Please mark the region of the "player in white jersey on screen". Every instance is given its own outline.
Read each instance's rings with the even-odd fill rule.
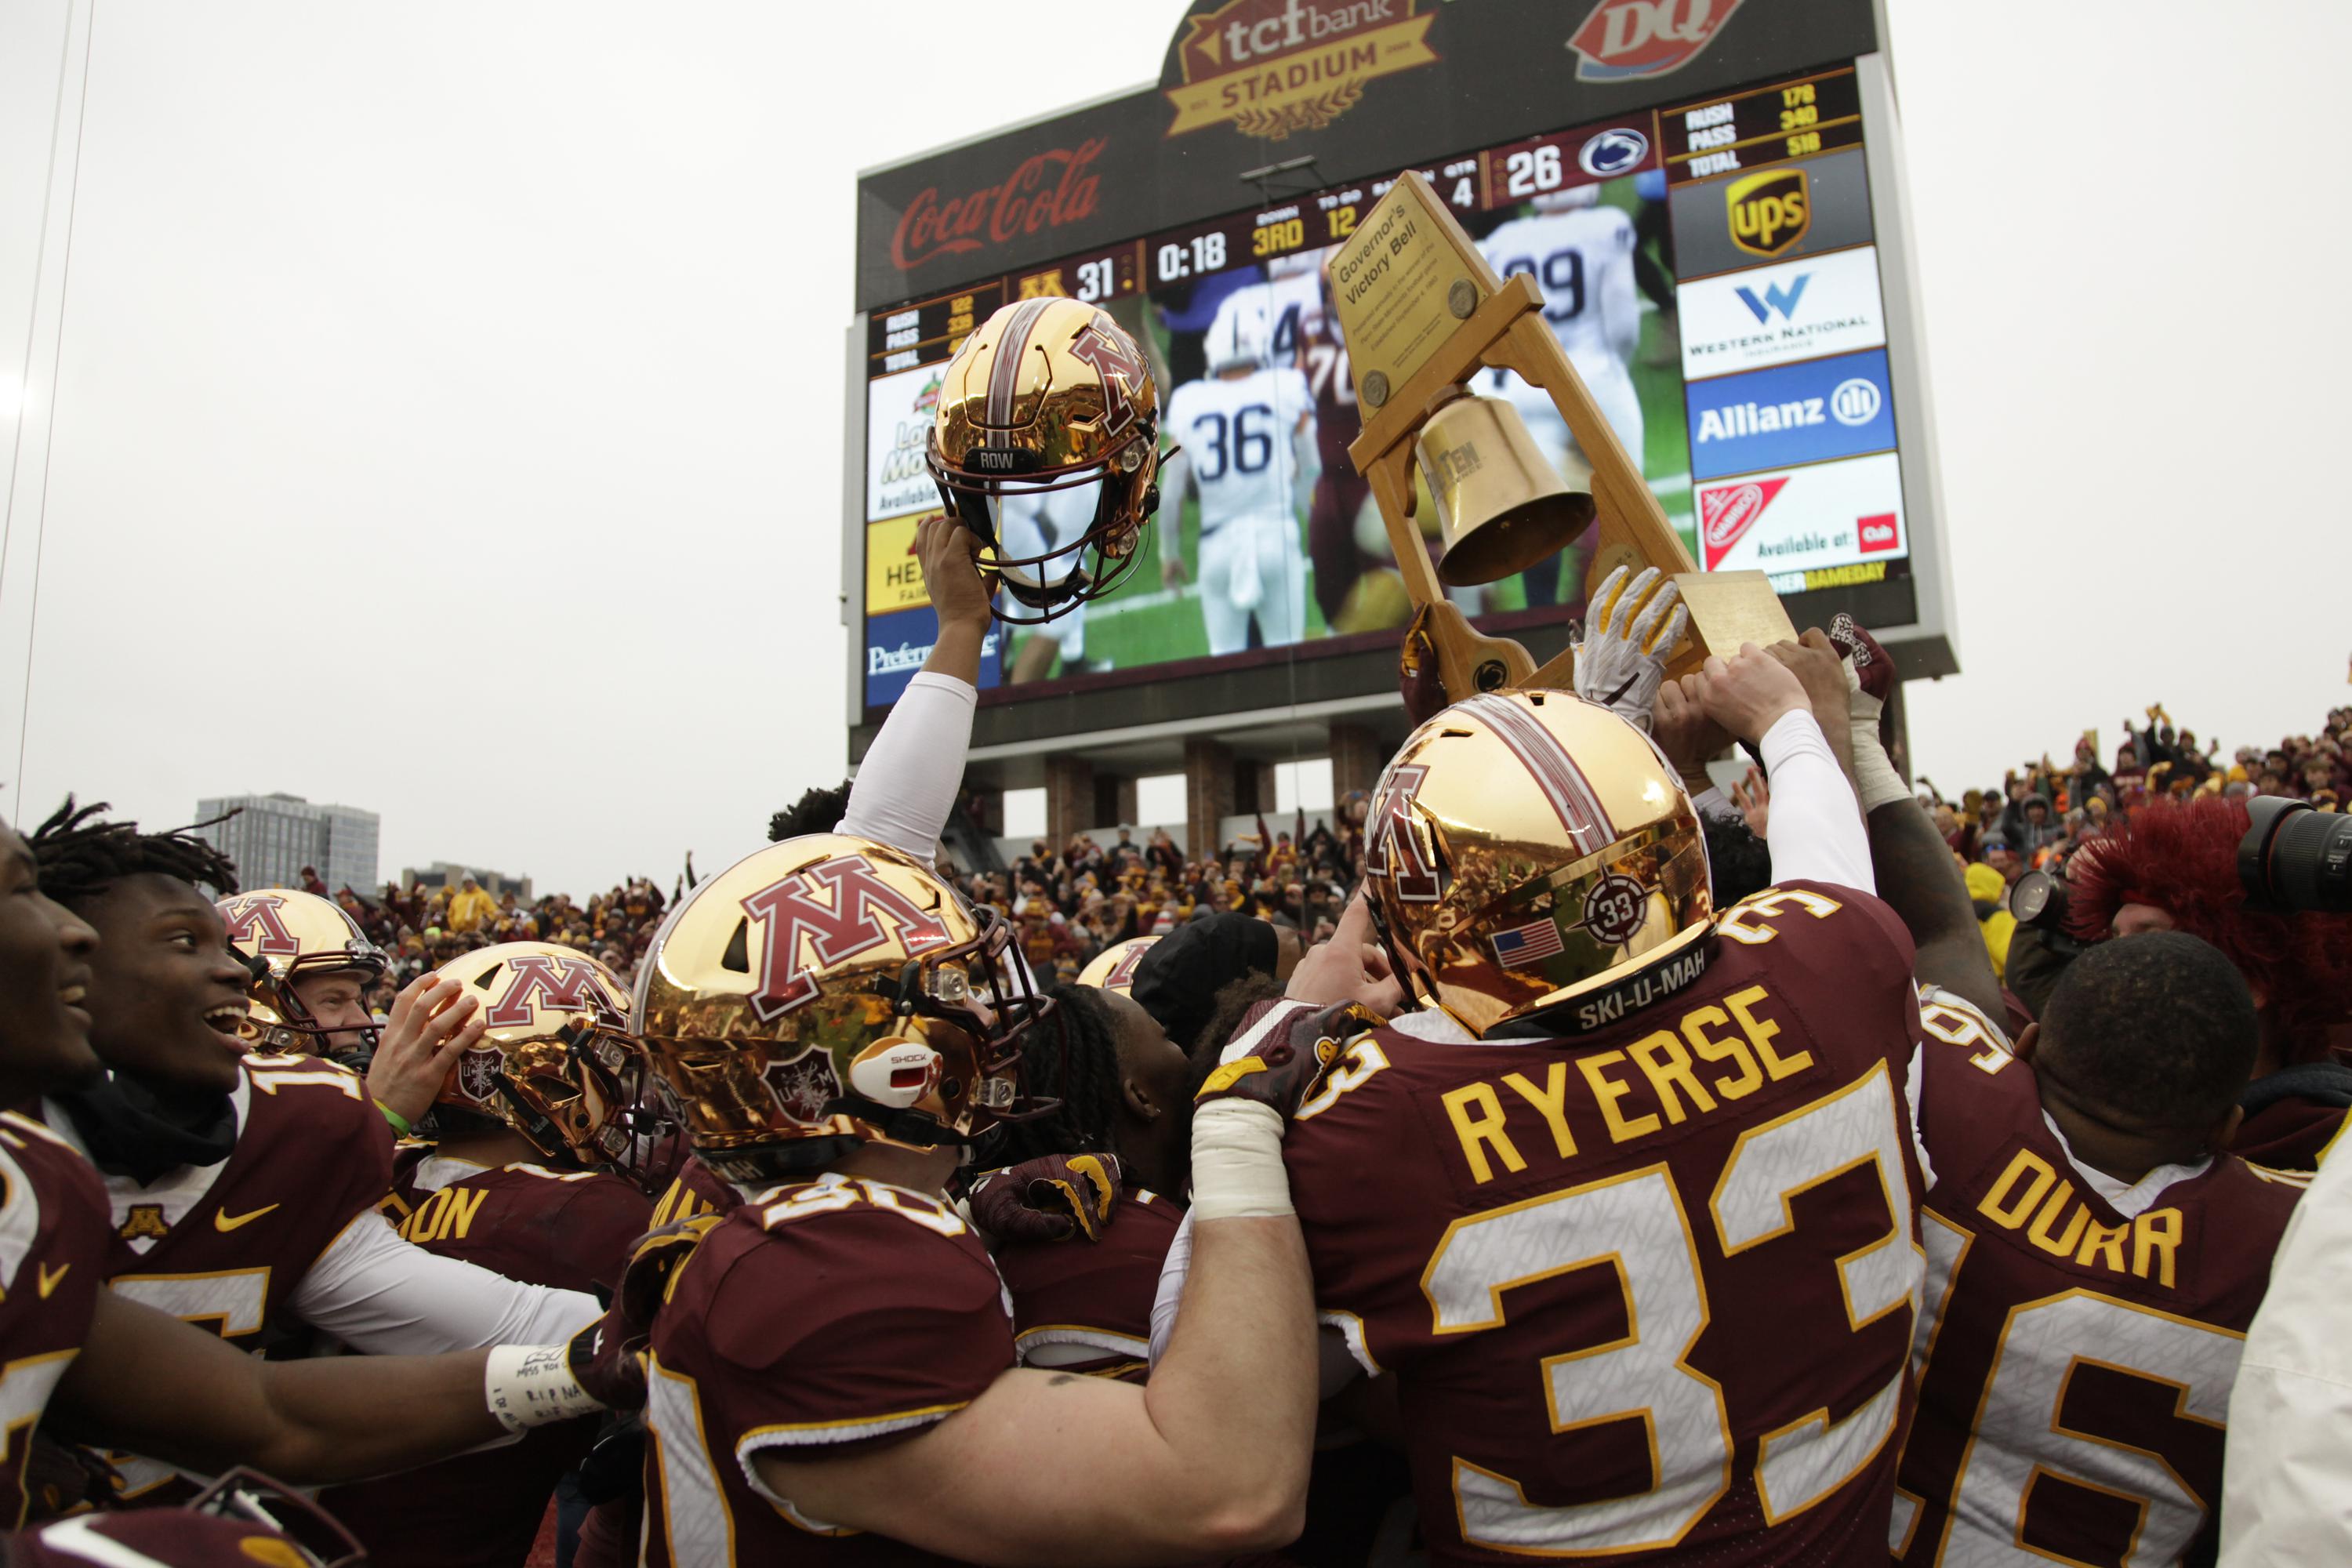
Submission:
[[[1026,493],[1009,491],[1002,499],[997,514],[1000,537],[1008,559],[1023,560],[1043,555],[1083,539],[1097,518],[1100,486],[1099,480],[1070,488]],[[1087,602],[1080,600],[1050,621],[1019,629],[1018,647],[1008,680],[1013,685],[1043,679],[1052,674],[1057,655],[1065,674],[1076,674],[1083,663]],[[1080,564],[1081,554],[1074,552],[1044,563],[1051,571],[1062,574]]]
[[[1300,522],[1320,470],[1313,399],[1304,375],[1294,366],[1270,367],[1273,290],[1262,285],[1240,291],[1220,310],[1204,340],[1208,375],[1178,388],[1169,403],[1166,428],[1183,448],[1168,465],[1160,535],[1163,583],[1172,588],[1185,574],[1174,518],[1189,486],[1200,495],[1197,569],[1209,648],[1213,656],[1243,650],[1254,617],[1264,647],[1299,642],[1305,632],[1305,560]]]
[[[1506,222],[1481,242],[1481,250],[1498,273],[1529,273],[1543,291],[1545,319],[1604,417],[1641,472],[1644,447],[1643,415],[1627,364],[1639,342],[1640,303],[1633,262],[1638,238],[1631,218],[1617,206],[1601,204],[1598,184],[1538,195],[1532,215]],[[1544,391],[1498,369],[1486,390],[1512,401],[1536,441],[1574,489],[1589,489],[1592,466]],[[1529,605],[1556,603],[1557,568],[1548,562],[1527,573]]]

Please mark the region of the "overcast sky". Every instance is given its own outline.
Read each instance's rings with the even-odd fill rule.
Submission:
[[[50,276],[33,279],[68,12],[65,0],[0,4],[0,457],[16,474],[0,605],[0,765],[16,816],[75,790],[159,825],[186,821],[198,795],[276,788],[381,811],[383,873],[440,858],[533,875],[546,889],[718,866],[761,841],[770,810],[844,771],[844,638],[838,622],[842,396],[856,170],[1154,77],[1181,7],[1171,0],[1097,5],[1041,72],[1037,44],[1074,14],[1059,0],[879,0],[856,6],[715,4],[97,0],[55,406],[49,390],[69,157],[51,203]],[[1912,690],[1916,758],[1953,791],[2162,700],[2199,731],[2266,743],[2350,699],[2340,536],[2346,303],[2330,278],[2352,232],[2330,163],[2352,6],[2273,0],[2253,43],[2210,3],[1889,0],[1964,675]],[[36,537],[44,538],[23,774],[16,768]],[[68,150],[81,88],[78,31],[65,86]],[[1043,97],[982,91],[986,81],[1053,82]]]

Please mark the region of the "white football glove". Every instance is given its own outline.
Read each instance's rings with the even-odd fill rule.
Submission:
[[[1586,635],[1574,663],[1574,690],[1580,698],[1610,709],[1647,732],[1651,728],[1652,709],[1669,662],[1687,626],[1688,613],[1672,582],[1661,583],[1657,568],[1648,568],[1627,584],[1628,567],[1621,565],[1605,579],[1589,604]]]

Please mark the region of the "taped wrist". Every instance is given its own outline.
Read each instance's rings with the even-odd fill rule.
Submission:
[[[1197,1221],[1230,1218],[1284,1217],[1295,1215],[1282,1157],[1283,1118],[1273,1107],[1238,1097],[1212,1100],[1195,1110],[1192,1132],[1192,1217]]]
[[[1850,701],[1850,744],[1860,806],[1865,816],[1881,805],[1913,799],[1911,788],[1894,768],[1879,738],[1879,722],[1883,703],[1858,688],[1849,668]]]
[[[535,1426],[604,1411],[604,1405],[586,1393],[570,1367],[568,1344],[533,1345],[503,1344],[490,1347],[485,1368],[485,1398],[488,1410],[510,1432],[519,1433]]]

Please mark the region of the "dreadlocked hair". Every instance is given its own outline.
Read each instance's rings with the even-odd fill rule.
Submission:
[[[1058,1099],[1062,1103],[1054,1113],[1036,1120],[999,1124],[997,1143],[988,1151],[988,1163],[1007,1166],[1042,1156],[1086,1152],[1114,1152],[1122,1084],[1112,1016],[1095,988],[1070,984],[1054,987],[1049,994],[1056,1003],[1049,1027],[1058,1031],[1058,1038],[1038,1039],[1034,1031],[1024,1041],[1022,1061],[1027,1091],[1034,1097]]]
[[[791,806],[772,815],[768,834],[771,842],[779,842],[813,834],[831,834],[845,816],[851,785],[846,779],[837,785],[810,787]]]
[[[2242,802],[2206,797],[2185,805],[2149,804],[2105,834],[2087,839],[2067,862],[2067,933],[2087,943],[2108,939],[2114,917],[2125,904],[2141,903],[2167,911],[2178,929],[2218,948],[2271,1007],[2290,1062],[2330,1059],[2329,1027],[2352,1014],[2352,916],[2308,912],[2284,913],[2250,906],[2237,872],[2237,846],[2249,826],[2249,814]]]
[[[234,862],[196,833],[236,814],[159,833],[142,833],[134,821],[106,822],[99,819],[112,807],[106,802],[78,808],[72,795],[28,837],[43,894],[71,907],[98,897],[117,881],[137,875],[161,875],[213,889],[219,897],[237,892],[239,885]]]

